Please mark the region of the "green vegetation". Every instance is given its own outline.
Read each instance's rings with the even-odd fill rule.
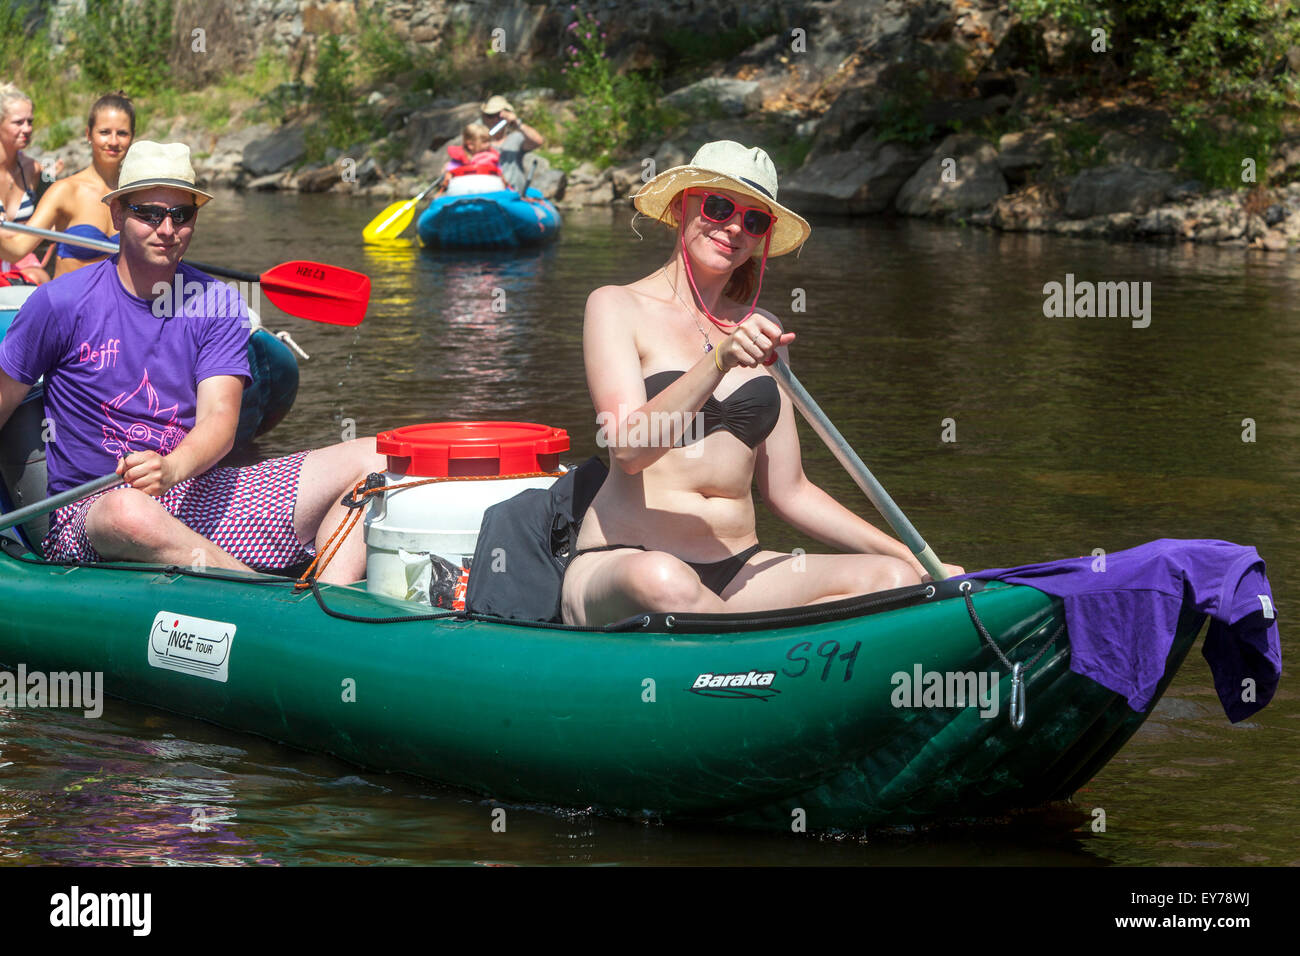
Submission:
[[[519,103],[527,121],[546,137],[551,165],[569,172],[584,160],[605,167],[626,160],[647,143],[698,136],[701,124],[723,117],[712,99],[681,110],[659,105],[664,76],[658,70],[615,70],[601,19],[575,8],[563,24],[563,62],[544,56],[529,63],[515,48],[497,52],[486,23],[465,17],[449,22],[435,45],[417,45],[398,33],[381,0],[363,0],[355,6],[356,25],[335,36],[321,36],[295,60],[266,46],[253,61],[228,59],[191,57],[184,23],[211,0],[91,0],[62,8],[64,48],[56,53],[49,32],[49,0],[0,0],[0,79],[10,79],[34,98],[39,144],[53,149],[81,136],[85,109],[101,93],[122,88],[136,101],[139,133],[156,136],[175,116],[220,132],[233,122],[305,121],[309,161],[366,141],[387,165],[403,160],[409,147],[401,130],[390,132],[366,99],[376,87],[406,112],[450,93],[464,101],[543,85],[573,99],[566,107]],[[1002,133],[1027,126],[1050,126],[1057,134],[1050,171],[1065,176],[1107,160],[1101,140],[1106,127],[1090,121],[1085,114],[1101,95],[1127,105],[1157,104],[1171,113],[1183,171],[1209,187],[1242,187],[1242,159],[1251,159],[1261,184],[1300,89],[1286,54],[1300,45],[1300,5],[1284,0],[1008,0],[1023,22],[1019,65],[1031,72],[1019,108],[967,122],[963,128],[995,141]],[[874,127],[876,137],[922,147],[944,131],[923,118],[932,103],[971,96],[975,70],[959,42],[925,44],[914,60],[889,65],[879,78]],[[775,19],[721,31],[669,30],[650,41],[677,86],[687,75],[726,60],[784,29]],[[753,133],[784,172],[800,167],[812,141],[792,135],[788,119],[751,117]],[[1043,19],[1052,18],[1074,38],[1052,66],[1041,36]],[[1106,53],[1092,51],[1097,28],[1105,32]]]
[[[759,41],[779,32],[780,24],[773,19],[756,24],[739,26],[730,30],[703,32],[697,29],[679,28],[670,29],[663,34],[662,42],[669,52],[668,65],[674,69],[693,69],[713,63],[731,59]]]
[[[934,98],[929,72],[925,70],[901,72],[895,79],[890,90],[883,97],[877,107],[877,135],[882,142],[895,141],[916,145],[927,143],[937,133],[934,124],[922,122],[923,110],[932,103]]]
[[[370,5],[359,5],[357,14],[358,24],[356,44],[365,77],[372,84],[389,81],[404,75],[414,73],[420,65],[413,48],[398,35],[385,15],[381,4],[377,2]]]
[[[572,173],[581,163],[577,158],[570,154],[541,148],[536,150],[534,154],[546,160],[550,166],[567,174]]]
[[[1218,0],[1191,4],[1183,0],[1011,0],[1012,9],[1030,23],[1049,15],[1076,34],[1078,44],[1090,50],[1095,29],[1105,30],[1107,55],[1124,74],[1148,78],[1160,92],[1203,103],[1228,100],[1257,107],[1277,107],[1295,100],[1298,85],[1294,73],[1282,68],[1288,49],[1300,43],[1300,9],[1291,3],[1268,0]]]
[[[147,93],[172,84],[171,72],[165,68],[173,36],[173,7],[170,0],[140,0],[134,3],[124,3],[119,0],[86,0],[84,12],[70,14],[64,23],[68,36],[68,54],[80,67],[83,79],[94,87],[106,90],[123,89],[134,94]]]
[[[566,52],[569,59],[562,71],[567,77],[567,86],[574,99],[572,106],[575,117],[564,134],[564,150],[576,158],[590,160],[602,167],[610,166],[623,151],[663,129],[664,124],[658,103],[660,89],[654,78],[640,73],[615,74],[607,54],[601,21],[588,12],[579,12],[566,28],[569,43]]]
[[[1107,151],[1101,144],[1102,132],[1088,123],[1063,121],[1052,125],[1056,135],[1051,147],[1053,170],[1059,175],[1072,176],[1085,169],[1101,165],[1106,161]]]
[[[1174,118],[1173,127],[1179,138],[1182,156],[1180,168],[1209,188],[1248,188],[1266,182],[1270,154],[1279,137],[1279,117],[1274,110],[1262,108],[1237,116],[1205,115],[1186,107]],[[1243,160],[1252,160],[1254,176],[1243,181]]]
[[[169,38],[173,35],[170,0],[146,0],[138,5],[91,1],[83,14],[71,14],[66,24],[68,43],[62,53],[54,54],[48,29],[34,14],[36,3],[20,2],[0,5],[0,76],[11,79],[33,99],[38,141],[46,149],[56,149],[82,134],[85,111],[98,96],[109,90],[123,89],[136,104],[138,133],[149,134],[152,123],[179,115],[200,120],[207,129],[220,130],[229,125],[230,117],[289,79],[290,69],[284,58],[264,51],[253,63],[197,90],[186,88],[167,66]]]
[[[560,141],[562,135],[560,125],[551,109],[541,102],[529,109],[529,123],[545,138],[548,143],[556,143]]]
[[[811,138],[792,137],[764,141],[765,148],[780,174],[785,175],[792,173],[803,165],[811,149],[813,142]]]
[[[1173,115],[1173,128],[1181,150],[1180,168],[1208,188],[1253,186],[1249,180],[1243,182],[1243,159],[1253,160],[1257,182],[1264,182],[1270,153],[1280,138],[1287,110],[1293,111],[1300,88],[1295,70],[1287,64],[1287,51],[1300,45],[1300,6],[1271,0],[1226,0],[1190,4],[1182,0],[1011,0],[1012,9],[1029,23],[1050,16],[1074,35],[1069,77],[1083,83],[1078,71],[1109,72],[1111,85],[1122,84],[1139,94],[1154,92]],[[1058,168],[1066,174],[1105,160],[1096,131],[1080,123],[1056,126],[1059,134]],[[1105,53],[1093,52],[1097,29],[1105,32]]]
[[[36,0],[12,0],[0,4],[0,77],[14,83],[33,99],[37,127],[80,112],[84,107],[79,96],[75,95],[62,81],[62,67],[52,50],[48,29],[39,25]]]
[[[320,161],[329,147],[343,150],[361,140],[381,136],[384,131],[371,110],[359,104],[353,89],[354,54],[343,48],[335,35],[325,37],[318,50],[313,86],[310,90],[309,102],[317,111],[317,117],[306,131],[307,156],[310,161]]]
[[[44,138],[44,146],[48,149],[58,149],[73,139],[79,131],[73,124],[66,120],[61,120],[48,128]]]
[[[276,90],[294,85],[288,82],[291,75],[290,65],[285,58],[263,50],[254,62],[244,70],[223,76],[217,82],[198,90],[184,90],[166,86],[153,92],[132,97],[137,113],[137,131],[142,136],[162,133],[152,125],[156,122],[168,123],[178,115],[197,121],[206,129],[218,132],[227,128],[233,115],[248,113],[248,118],[257,120],[280,119],[285,113],[266,108],[266,100],[274,96]],[[87,93],[80,108],[85,108],[97,94]],[[47,141],[52,129],[46,141],[47,148],[58,148]],[[301,94],[296,100],[300,104],[304,100]]]

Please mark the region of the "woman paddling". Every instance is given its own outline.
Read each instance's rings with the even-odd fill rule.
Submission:
[[[42,165],[21,152],[30,144],[33,130],[33,104],[28,96],[12,84],[0,84],[0,206],[5,220],[23,224],[30,220],[37,206],[37,189],[41,183]],[[11,263],[0,263],[0,272],[18,271],[32,284],[39,284],[49,279],[42,262],[34,253],[30,252]]]
[[[83,238],[111,241],[116,235],[108,208],[101,199],[117,188],[119,169],[134,136],[135,126],[134,110],[129,98],[120,92],[101,96],[92,107],[88,119],[86,135],[92,149],[91,166],[53,184],[41,199],[27,223],[32,227],[62,231]],[[67,243],[59,243],[56,252],[55,274],[60,275],[107,258],[105,253]],[[36,237],[0,230],[0,250],[6,258],[14,259],[31,252],[42,241]]]
[[[650,180],[634,197],[637,209],[677,230],[675,251],[665,267],[630,285],[600,287],[588,297],[584,328],[584,359],[603,444],[610,449],[611,471],[587,512],[563,584],[562,608],[565,622],[597,626],[647,611],[738,612],[797,606],[918,583],[925,572],[906,547],[848,510],[808,480],[803,471],[793,408],[764,367],[794,339],[769,312],[755,308],[766,258],[798,249],[811,231],[806,221],[776,201],[778,177],[764,151],[721,140],[701,147],[689,165],[670,169]],[[805,534],[849,553],[794,555],[760,549],[750,487],[754,479],[772,511]]]

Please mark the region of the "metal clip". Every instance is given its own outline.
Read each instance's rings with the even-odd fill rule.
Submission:
[[[1010,695],[1009,718],[1013,728],[1019,730],[1023,725],[1026,714],[1026,704],[1025,681],[1023,674],[1023,662],[1017,662],[1012,669],[1012,685]]]
[[[350,491],[341,499],[341,504],[350,509],[365,507],[367,497],[366,492],[386,487],[386,480],[383,473],[370,473],[367,477],[364,485],[360,492],[360,497],[356,496],[355,491]]]

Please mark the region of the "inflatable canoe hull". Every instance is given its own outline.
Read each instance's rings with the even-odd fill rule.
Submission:
[[[1018,730],[1007,719],[1011,680],[981,641],[954,586],[922,587],[806,609],[747,616],[646,617],[617,632],[534,626],[465,617],[378,625],[326,615],[310,591],[294,592],[291,581],[264,575],[212,575],[140,566],[63,567],[40,564],[9,541],[0,557],[0,604],[11,610],[0,625],[0,664],[52,671],[101,671],[106,693],[385,771],[407,772],[507,802],[589,808],[616,814],[703,818],[789,831],[793,812],[804,811],[808,829],[851,828],[993,814],[1068,796],[1099,770],[1145,719],[1118,696],[1069,671],[1069,645],[1063,634],[1028,674],[1026,721]],[[1012,661],[1028,661],[1044,646],[1064,618],[1060,603],[1032,588],[990,582],[972,596],[979,615]],[[1001,673],[992,707],[899,705],[898,676],[934,671]],[[421,608],[352,588],[321,586],[321,599],[333,612],[365,618],[413,614]],[[1192,644],[1203,619],[1188,610],[1180,624],[1161,692]],[[177,632],[191,645],[166,654]]]
[[[538,190],[529,188],[526,199],[510,190],[455,196],[444,196],[432,201],[418,219],[417,232],[423,245],[436,248],[491,248],[502,249],[542,243],[554,237],[561,226],[561,217],[553,204],[544,199]]]

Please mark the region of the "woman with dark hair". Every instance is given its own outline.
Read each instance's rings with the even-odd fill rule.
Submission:
[[[117,188],[120,167],[135,134],[135,114],[129,98],[119,92],[101,96],[92,107],[88,117],[86,135],[92,149],[92,161],[90,166],[50,186],[27,222],[29,226],[66,232],[80,237],[111,241],[116,235],[108,208],[101,199]],[[68,243],[60,243],[57,248],[55,270],[60,275],[104,259],[107,254]],[[6,258],[16,260],[33,251],[41,240],[32,236],[0,230],[0,252]]]
[[[794,409],[764,366],[786,356],[795,334],[784,332],[774,315],[756,306],[766,259],[798,249],[811,232],[805,220],[777,202],[777,173],[765,151],[724,140],[703,146],[688,165],[667,170],[649,181],[634,198],[637,210],[677,230],[675,250],[665,266],[631,285],[599,287],[587,299],[583,346],[588,385],[597,411],[598,442],[610,451],[611,471],[587,512],[563,583],[562,610],[565,623],[600,625],[648,611],[739,612],[798,606],[919,583],[926,573],[907,547],[854,514],[808,480],[802,469]],[[760,549],[750,488],[754,480],[773,513],[807,534],[848,554],[790,554]]]

